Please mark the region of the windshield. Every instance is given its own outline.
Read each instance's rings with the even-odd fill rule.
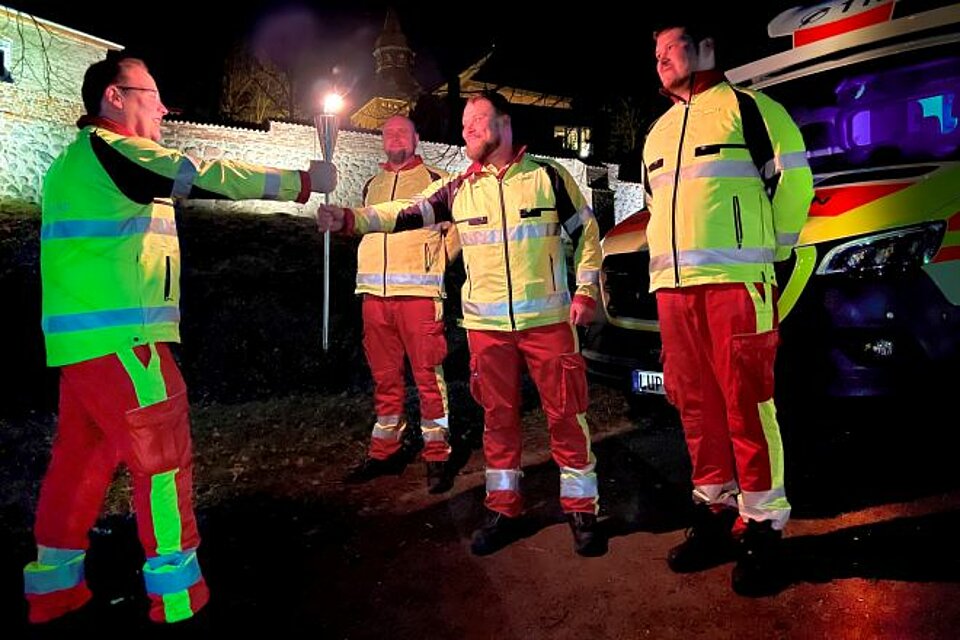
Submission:
[[[814,74],[764,88],[764,92],[788,108],[803,133],[814,173],[879,167],[907,163],[960,158],[960,128],[958,122],[960,83],[960,55],[944,55],[944,49],[916,51]]]

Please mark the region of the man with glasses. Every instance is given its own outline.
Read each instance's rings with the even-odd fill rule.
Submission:
[[[308,172],[277,169],[232,161],[198,162],[177,151],[159,145],[161,120],[168,111],[145,64],[135,58],[107,58],[88,67],[81,90],[87,114],[80,119],[78,137],[59,155],[46,174],[43,190],[41,245],[43,320],[48,365],[61,367],[59,417],[51,461],[41,488],[35,527],[38,557],[23,569],[30,622],[47,622],[81,607],[92,597],[83,575],[88,531],[94,524],[117,465],[124,462],[131,474],[139,537],[146,556],[143,573],[149,603],[149,618],[156,622],[175,622],[192,617],[210,598],[196,556],[199,539],[192,503],[192,459],[185,383],[166,343],[179,341],[179,283],[180,257],[172,197],[293,200],[304,203],[312,191],[330,192],[336,185],[336,170],[328,163],[312,162]]]

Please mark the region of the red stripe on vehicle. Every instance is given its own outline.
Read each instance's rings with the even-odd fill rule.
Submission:
[[[841,34],[884,22],[889,21],[892,15],[894,3],[890,3],[829,23],[795,31],[793,35],[794,48]]]
[[[956,260],[960,260],[960,246],[951,246],[949,247],[942,247],[933,260],[934,263]]]
[[[853,209],[911,186],[912,182],[859,186],[842,186],[817,189],[810,210],[810,216],[823,217],[831,217],[840,215]]]
[[[947,222],[947,231],[955,231],[960,230],[960,211],[958,211],[949,218]]]
[[[650,213],[646,210],[642,210],[633,214],[624,220],[611,230],[607,232],[606,237],[612,237],[628,233],[645,230],[650,218]]]

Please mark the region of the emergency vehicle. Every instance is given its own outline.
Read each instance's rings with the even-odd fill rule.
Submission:
[[[953,378],[960,360],[960,54],[960,6],[914,0],[840,0],[785,11],[769,22],[769,36],[792,39],[791,49],[731,70],[726,74],[730,82],[762,91],[787,107],[803,133],[816,185],[810,215],[791,259],[777,265],[781,342],[777,366],[779,389],[787,377],[803,391],[839,396],[869,396],[910,389]],[[601,287],[605,318],[590,328],[582,350],[592,373],[622,381],[636,394],[664,393],[655,298],[650,292],[645,234],[649,213],[641,210],[618,224],[604,236]]]

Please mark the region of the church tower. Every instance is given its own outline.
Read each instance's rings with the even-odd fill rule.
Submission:
[[[376,70],[370,93],[371,98],[349,117],[354,127],[373,130],[380,130],[387,119],[395,115],[408,115],[422,89],[413,75],[414,53],[410,48],[402,31],[395,11],[390,7],[387,12],[382,33],[376,40],[373,53],[376,63]]]

